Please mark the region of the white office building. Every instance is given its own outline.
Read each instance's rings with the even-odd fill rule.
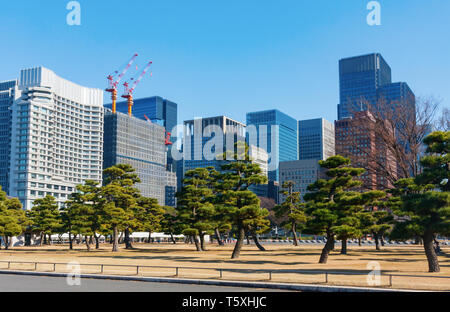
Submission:
[[[86,180],[94,180],[101,183],[102,177],[103,135],[103,91],[99,89],[94,89],[81,86],[60,77],[50,70],[41,67],[22,70],[15,101],[12,106],[12,131],[9,185],[9,196],[18,197],[25,209],[31,209],[33,200],[50,195],[54,196],[60,204],[67,200],[68,196],[75,191],[76,185],[81,184]]]

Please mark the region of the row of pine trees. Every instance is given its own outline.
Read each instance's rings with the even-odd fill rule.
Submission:
[[[99,248],[99,235],[110,237],[113,251],[118,251],[120,234],[124,236],[123,241],[127,249],[132,247],[130,234],[137,231],[150,233],[160,231],[171,235],[175,244],[174,235],[183,234],[194,243],[198,252],[206,250],[205,235],[213,235],[222,246],[223,236],[232,233],[237,239],[231,258],[238,258],[246,237],[252,239],[260,250],[266,250],[259,242],[259,235],[270,231],[269,211],[260,207],[260,199],[249,189],[253,186],[266,183],[268,178],[263,175],[259,166],[250,160],[246,143],[238,142],[232,155],[234,161],[225,162],[220,172],[212,168],[197,168],[186,173],[182,188],[177,194],[177,207],[160,207],[155,199],[142,197],[135,185],[141,181],[130,165],[120,164],[105,170],[103,187],[92,180],[80,185],[60,211],[52,196],[36,200],[32,209],[25,213],[16,198],[7,198],[5,192],[0,192],[0,233],[7,247],[11,238],[25,232],[39,234],[41,243],[49,243],[48,235],[59,233],[69,233],[70,249],[74,237],[83,236],[88,250],[92,241]],[[360,192],[362,184],[359,178],[366,170],[351,166],[350,160],[339,155],[319,162],[327,177],[310,184],[301,201],[301,194],[293,191],[295,185],[290,180],[283,185],[284,202],[274,208],[275,215],[282,220],[282,225],[292,232],[294,245],[298,245],[297,232],[326,236],[326,242],[318,262],[326,263],[330,252],[335,249],[335,240],[342,240],[341,253],[346,255],[348,239],[358,239],[368,234],[374,238],[377,251],[384,236],[388,235],[390,239],[404,240],[418,238],[422,240],[427,258],[430,272],[438,272],[440,267],[433,243],[437,235],[450,236],[449,152],[450,132],[434,132],[423,141],[428,146],[426,155],[420,160],[424,171],[414,178],[401,179],[396,182],[395,189]]]

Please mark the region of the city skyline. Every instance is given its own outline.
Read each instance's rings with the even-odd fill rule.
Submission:
[[[434,1],[424,4],[419,1],[409,1],[405,4],[382,1],[382,26],[365,25],[367,12],[365,1],[349,1],[345,3],[325,1],[317,1],[313,4],[289,2],[281,6],[251,1],[240,6],[232,1],[226,4],[211,4],[201,1],[189,5],[177,2],[165,3],[139,3],[133,14],[136,27],[126,27],[131,17],[123,16],[111,22],[125,5],[113,0],[106,10],[101,4],[82,1],[82,26],[65,26],[65,2],[60,6],[53,3],[5,3],[1,15],[0,29],[5,35],[5,42],[14,48],[0,51],[3,61],[0,81],[12,79],[20,68],[42,65],[77,83],[103,89],[106,87],[106,75],[120,65],[134,52],[140,53],[139,67],[148,57],[154,61],[153,77],[144,80],[136,92],[136,98],[159,96],[170,99],[179,104],[179,123],[195,117],[220,115],[223,107],[227,107],[231,119],[245,121],[245,111],[257,111],[276,107],[299,120],[322,117],[328,120],[337,119],[335,106],[338,102],[338,69],[335,65],[341,58],[372,53],[381,53],[389,64],[395,68],[393,81],[406,81],[419,97],[432,95],[443,100],[442,107],[449,107],[450,92],[446,86],[446,79],[450,64],[443,62],[450,49],[450,44],[440,38],[445,38],[444,18],[438,18],[450,4]],[[13,12],[22,12],[25,18],[31,14],[41,17],[21,25]],[[114,33],[109,37],[102,25],[110,23]],[[229,24],[228,17],[249,17]],[[409,20],[412,15],[424,17],[413,24]],[[40,49],[26,49],[30,42]],[[208,15],[201,14],[207,9],[216,9]],[[55,34],[49,37],[41,35],[48,32]],[[7,30],[14,27],[14,35]],[[151,10],[151,19],[146,18]],[[169,15],[169,20],[161,27]]]

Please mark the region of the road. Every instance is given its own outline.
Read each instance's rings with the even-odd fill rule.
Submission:
[[[8,274],[0,274],[0,293],[3,292],[244,292],[267,291],[274,291],[268,290],[251,288],[228,287],[204,285],[196,285],[169,283],[141,282],[93,279],[80,279],[81,286],[69,286],[65,277],[55,277],[27,276]]]

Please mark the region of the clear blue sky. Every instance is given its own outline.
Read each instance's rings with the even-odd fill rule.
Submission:
[[[179,121],[199,116],[227,115],[245,123],[245,112],[277,108],[298,119],[323,117],[329,120],[335,120],[338,100],[338,62],[340,58],[380,51],[392,68],[394,81],[406,81],[418,96],[434,96],[443,99],[442,105],[450,108],[450,24],[449,20],[450,0],[380,0],[382,8],[382,26],[370,27],[366,22],[368,0],[140,0],[133,1],[113,0],[80,0],[82,11],[82,25],[69,27],[66,23],[66,0],[18,1],[2,1],[0,12],[0,81],[18,77],[21,68],[43,65],[55,71],[58,75],[86,86],[106,88],[106,75],[122,64],[136,51],[140,54],[140,65],[148,59],[154,60],[153,77],[147,77],[136,90],[135,97],[159,95],[179,103]]]

